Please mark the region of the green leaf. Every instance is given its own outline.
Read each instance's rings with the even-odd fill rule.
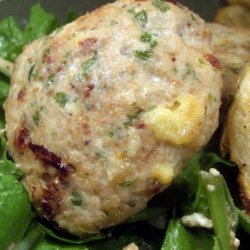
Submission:
[[[143,210],[139,212],[126,221],[128,223],[136,222],[139,221],[146,220],[158,215],[166,212],[168,210],[164,207],[158,207],[148,206]]]
[[[60,242],[54,241],[50,239],[46,238],[46,239],[37,244],[34,248],[31,249],[36,250],[90,250],[95,249],[82,245],[75,245],[67,244]]]
[[[181,250],[211,250],[213,246],[214,242],[212,235],[207,231],[203,229],[199,228],[200,229],[193,229],[185,228],[179,219],[172,219],[169,223],[164,241],[161,250],[174,250],[172,249]]]
[[[23,239],[16,245],[15,250],[22,250],[33,249],[36,244],[41,240],[44,238],[44,233],[38,225],[37,222],[32,222],[29,227],[28,231]]]
[[[78,18],[79,14],[73,10],[69,10],[65,19],[65,22],[66,24],[71,22]]]
[[[238,214],[239,218],[239,222],[242,228],[249,234],[250,234],[250,216],[245,213],[246,212],[239,210],[237,207],[236,210]]]
[[[237,225],[237,221],[232,220],[233,216],[230,214],[234,207],[231,210],[230,203],[226,200],[227,195],[225,191],[223,177],[219,174],[215,174],[206,172],[202,172],[202,177],[203,183],[207,198],[212,221],[214,229],[215,235],[222,250],[223,249],[231,250],[235,249],[232,240],[231,233]]]
[[[12,174],[19,178],[24,175],[19,171],[17,170],[15,164],[7,158],[7,142],[3,134],[1,137],[1,146],[0,169],[0,173],[8,174]]]
[[[0,21],[0,57],[12,61],[14,61],[21,52],[24,45],[30,42],[43,35],[51,33],[53,30],[59,26],[59,24],[55,16],[49,13],[42,9],[42,8],[38,3],[32,7],[30,17],[27,25],[24,30],[21,29],[14,18],[10,17]]]
[[[16,57],[21,51],[24,44],[24,39],[22,31],[19,27],[16,21],[12,16],[1,21],[0,22],[0,57],[1,57],[8,60],[13,61]]]
[[[205,153],[200,159],[200,163],[202,171],[203,170],[207,170],[211,167],[212,167],[216,164],[222,164],[230,167],[234,167],[235,165],[235,164],[227,160],[222,158],[218,155],[214,153]]]
[[[1,107],[6,98],[8,94],[9,88],[9,84],[5,81],[1,80],[1,77],[0,80],[0,103]]]
[[[22,238],[26,231],[30,222],[31,218],[31,209],[28,195],[24,188],[21,184],[14,176],[7,174],[0,174],[0,222],[1,220],[0,227],[0,249],[7,249],[10,245],[18,242]]]
[[[36,4],[31,8],[31,12],[30,16],[29,21],[26,26],[24,32],[24,37],[25,43],[26,43],[46,34],[49,34],[58,27],[59,27],[59,22],[57,18],[53,15],[45,11],[40,5],[41,4]]]
[[[105,238],[105,235],[100,234],[90,235],[89,236],[87,235],[82,239],[72,236],[60,231],[55,230],[51,230],[51,229],[47,227],[42,224],[39,224],[39,225],[44,233],[52,238],[60,241],[65,243],[76,244],[81,244],[89,242],[97,241]]]

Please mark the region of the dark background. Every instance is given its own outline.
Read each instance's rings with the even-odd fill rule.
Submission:
[[[40,2],[43,7],[47,10],[51,11],[57,16],[63,19],[65,15],[69,9],[77,11],[80,14],[92,10],[101,5],[108,2],[112,2],[112,0],[39,0],[0,0],[0,20],[6,17],[11,15],[17,18],[20,23],[24,23],[28,15],[30,7],[36,2]],[[219,7],[222,6],[222,0],[178,0],[182,3],[201,15],[204,19],[208,21],[212,21],[215,14]]]

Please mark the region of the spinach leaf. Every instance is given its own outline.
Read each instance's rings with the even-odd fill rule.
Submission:
[[[250,234],[250,216],[245,213],[246,212],[239,210],[237,207],[236,210],[238,214],[239,218],[239,222],[242,228],[249,234]]]
[[[169,224],[163,244],[161,248],[161,250],[171,250],[175,249],[182,250],[210,250],[213,248],[214,242],[212,234],[207,231],[203,229],[193,229],[185,228],[182,224],[180,220],[176,219],[172,219]]]
[[[29,21],[26,26],[24,32],[24,39],[25,43],[26,43],[35,39],[42,36],[42,35],[49,34],[58,27],[59,27],[59,22],[57,18],[53,15],[47,12],[38,4],[35,4],[31,9],[31,13]]]
[[[12,16],[1,21],[0,22],[0,57],[4,58],[13,62],[16,57],[21,51],[24,44],[24,39],[22,30],[19,27],[16,21]]]
[[[14,175],[18,178],[22,177],[24,175],[18,170],[17,170],[15,165],[12,161],[8,159],[7,154],[7,142],[3,133],[0,140],[1,140],[0,157],[0,173],[5,174],[10,174]]]
[[[69,245],[59,242],[55,242],[51,240],[46,238],[46,239],[37,244],[33,249],[36,250],[92,250],[92,248],[86,247],[88,246],[78,245]]]
[[[56,28],[59,26],[59,22],[57,20],[54,15],[50,14],[43,10],[39,4],[37,4],[32,7],[30,17],[28,22],[24,30],[21,29],[14,18],[10,17],[0,21],[0,57],[12,61],[14,61],[17,56],[21,52],[24,45],[45,34],[49,34]]]
[[[229,201],[227,191],[225,190],[224,181],[223,177],[215,170],[208,172],[201,172],[202,179],[207,199],[215,234],[221,249],[226,249],[228,250],[237,248],[234,238],[231,234],[234,233],[238,223],[237,216],[235,213],[234,206],[231,199]]]
[[[140,212],[139,212],[126,221],[127,223],[138,222],[136,221],[146,220],[161,214],[167,211],[168,210],[164,207],[159,207],[149,206],[143,210]]]
[[[10,247],[10,245],[17,243],[21,239],[25,233],[27,229],[31,219],[31,213],[29,199],[27,193],[22,185],[13,175],[5,174],[0,174],[0,222],[1,220],[0,227],[0,249],[4,250]]]
[[[54,239],[58,240],[62,242],[73,244],[81,244],[85,243],[99,240],[105,238],[105,235],[99,234],[87,236],[85,238],[81,239],[77,237],[72,236],[60,231],[56,231],[55,229],[51,230],[49,227],[42,225],[44,224],[39,224],[40,227],[43,232],[47,235]]]
[[[5,78],[1,79],[1,75],[0,77],[0,105],[1,107],[6,98],[8,94],[9,89],[9,85],[8,82],[3,80]]]

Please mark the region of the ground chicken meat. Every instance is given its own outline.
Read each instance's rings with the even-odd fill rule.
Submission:
[[[156,194],[169,186],[174,177],[180,173],[185,162],[207,142],[217,127],[221,84],[220,63],[210,50],[210,34],[203,20],[198,16],[174,1],[150,1],[120,0],[102,7],[57,30],[48,37],[42,37],[26,47],[16,61],[8,98],[5,104],[9,152],[19,167],[25,174],[23,181],[32,202],[41,216],[57,223],[59,227],[75,235],[84,236],[88,233],[97,233],[101,229],[120,223],[144,208],[149,200]]]

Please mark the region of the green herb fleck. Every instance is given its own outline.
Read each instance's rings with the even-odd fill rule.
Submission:
[[[193,14],[192,12],[191,15],[192,21],[195,21],[196,19],[194,15]]]
[[[216,102],[217,102],[217,100],[215,96],[213,95],[211,94],[213,93],[209,93],[208,97],[210,104],[212,104]]]
[[[122,124],[126,127],[131,126],[132,126],[134,121],[134,120],[138,119],[140,112],[141,111],[137,112],[133,114],[128,114],[127,117],[127,121]]]
[[[95,155],[95,159],[99,159],[103,157],[104,157],[105,153],[103,150],[100,150],[96,152]]]
[[[127,12],[131,14],[136,14],[135,8],[132,8],[127,11]]]
[[[41,114],[42,111],[44,107],[41,107],[40,109],[35,112],[32,118],[35,125],[38,125],[40,120]]]
[[[135,19],[144,26],[148,21],[148,16],[145,10],[142,10],[138,12],[135,14]]]
[[[51,74],[48,78],[48,84],[53,84],[54,80],[55,74]]]
[[[150,43],[150,48],[152,49],[156,47],[158,45],[157,41],[152,41],[151,45]]]
[[[186,66],[186,76],[190,76],[194,79],[197,79],[196,71],[195,70],[191,65],[187,63]]]
[[[72,193],[70,200],[72,204],[72,205],[77,206],[81,206],[83,201],[81,194],[79,194],[79,193],[75,191],[75,192]]]
[[[161,12],[165,12],[169,10],[170,10],[170,8],[168,4],[166,2],[162,0],[154,0],[153,3],[153,5],[161,10]]]
[[[150,58],[153,54],[152,50],[135,50],[134,53],[135,57],[139,58],[139,59],[144,61]]]
[[[108,217],[107,213],[103,212],[101,214],[101,218],[104,220],[106,220]]]
[[[36,65],[34,64],[32,64],[29,71],[28,78],[29,83],[31,79],[31,78],[33,75],[34,70]]]
[[[88,72],[91,66],[93,66],[97,59],[97,57],[95,54],[92,58],[82,63],[82,72],[85,77]]]
[[[59,92],[54,96],[54,100],[59,104],[59,106],[63,108],[65,105],[69,100],[69,95],[68,95],[64,92]]]
[[[126,182],[119,183],[119,187],[129,187],[135,183],[136,182],[136,178],[135,180],[126,181]]]
[[[40,115],[41,111],[36,111],[32,118],[33,118],[33,121],[35,125],[39,125],[38,124],[40,120]]]
[[[150,43],[152,40],[152,35],[150,33],[146,32],[144,32],[141,36],[141,41],[145,43]]]
[[[119,137],[120,133],[120,129],[122,128],[119,127],[111,126],[109,130],[107,132],[108,136],[111,137]]]
[[[111,20],[110,24],[112,25],[110,26],[114,26],[118,24],[119,23],[115,20]]]

